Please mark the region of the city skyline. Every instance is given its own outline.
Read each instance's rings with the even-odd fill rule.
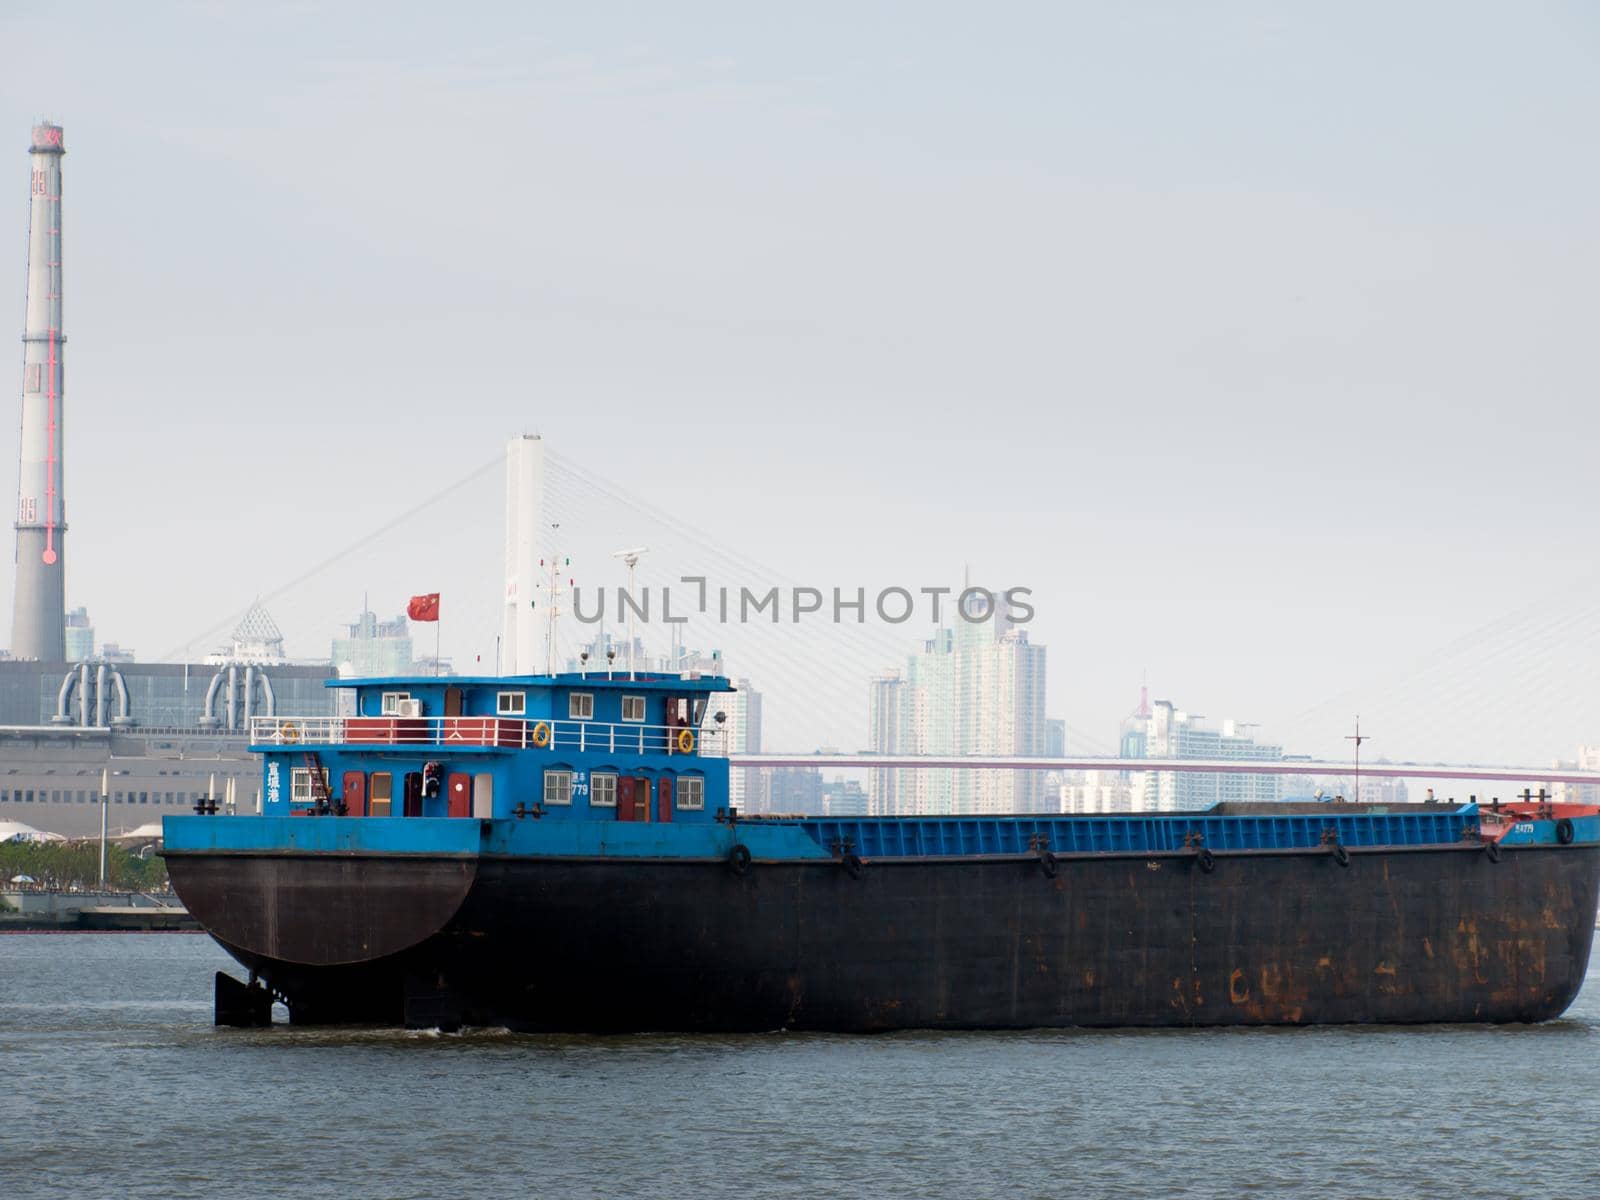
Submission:
[[[1437,24],[1423,13],[1388,14],[1378,47],[1356,9],[1298,24],[1245,14],[1175,16],[1164,35],[1120,14],[1030,11],[1028,43],[974,62],[951,23],[931,16],[914,37],[864,30],[863,61],[897,63],[886,91],[876,70],[808,70],[809,29],[780,40],[744,22],[715,22],[714,46],[685,42],[678,20],[648,18],[624,51],[592,15],[505,16],[499,49],[475,48],[440,14],[388,29],[330,11],[310,56],[292,16],[156,9],[128,16],[57,9],[7,13],[0,29],[36,49],[0,82],[0,111],[19,138],[0,185],[12,328],[23,328],[25,132],[45,111],[71,134],[72,560],[66,607],[86,606],[121,643],[173,654],[295,575],[470,471],[512,432],[538,428],[575,460],[791,576],[841,584],[940,577],[957,547],[980,548],[989,576],[1034,586],[1040,617],[1029,633],[1067,665],[1048,701],[1080,733],[1111,729],[1143,671],[1218,711],[1255,713],[1288,744],[1331,754],[1358,710],[1372,723],[1375,754],[1542,762],[1597,739],[1600,703],[1582,684],[1596,666],[1584,450],[1597,437],[1580,319],[1598,247],[1587,216],[1599,189],[1579,116],[1595,89],[1581,52],[1594,23],[1541,13],[1510,28],[1479,13],[1452,16],[1455,57],[1435,55]],[[390,605],[444,573],[485,577],[446,600],[445,653],[459,663],[493,654],[498,544],[476,536],[500,499],[492,479],[464,505],[280,610],[291,649],[306,650],[363,589]],[[434,148],[448,145],[492,172],[474,212],[495,253],[463,259]],[[776,730],[819,707],[777,659],[741,664],[763,680]],[[219,67],[191,50],[217,36],[241,45],[214,104],[188,102]],[[357,456],[387,466],[385,488],[336,497],[327,486]],[[274,446],[266,487],[239,485],[254,445]],[[681,468],[685,460],[718,464],[714,497]],[[876,669],[868,663],[833,656],[838,677]],[[1110,103],[1123,115],[1115,138],[1097,116]],[[637,541],[615,527],[600,554]],[[184,588],[127,586],[152,574]]]

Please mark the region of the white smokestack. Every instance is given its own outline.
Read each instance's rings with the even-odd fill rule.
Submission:
[[[63,129],[47,121],[33,128],[30,148],[31,190],[18,503],[16,512],[17,558],[11,652],[17,658],[59,662],[65,658],[63,401],[64,394],[61,220]]]

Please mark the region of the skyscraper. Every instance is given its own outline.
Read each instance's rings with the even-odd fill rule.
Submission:
[[[912,741],[906,695],[907,683],[900,671],[890,670],[872,679],[869,685],[869,726],[868,749],[873,753],[889,755],[908,752]],[[908,779],[910,772],[889,768],[869,770],[867,782],[868,811],[874,815],[892,815],[900,811],[901,787]]]
[[[731,681],[737,691],[711,696],[709,703],[710,719],[702,727],[709,733],[720,729],[723,751],[728,754],[744,754],[760,752],[762,737],[762,697],[746,677]],[[741,813],[767,812],[768,804],[765,773],[761,769],[735,767],[730,770],[729,797],[731,805]],[[714,715],[720,711],[725,721],[717,722]]]
[[[64,462],[63,457],[64,395],[61,216],[63,129],[46,121],[34,127],[29,152],[32,164],[22,390],[18,504],[16,512],[16,568],[11,651],[14,658],[58,662],[65,660]]]
[[[969,588],[951,627],[938,629],[906,663],[904,673],[889,672],[872,680],[870,748],[876,752],[940,756],[963,755],[1038,756],[1046,752],[1045,648],[1031,644],[1025,631],[1013,623],[993,595]],[[916,814],[1026,812],[1044,808],[1043,776],[1032,771],[884,769],[869,772],[870,811]]]
[[[80,606],[66,615],[65,624],[65,662],[80,662],[93,656],[95,645],[95,630],[85,607]]]
[[[372,611],[363,611],[356,622],[346,626],[347,636],[332,639],[332,661],[335,672],[342,677],[378,677],[405,674],[414,660],[413,640],[406,617],[401,615],[389,621],[379,621]]]
[[[1045,648],[1032,645],[1025,630],[1013,625],[996,608],[991,598],[992,618],[983,624],[959,620],[956,625],[955,676],[958,753],[1003,756],[1042,756],[1045,743]],[[1041,772],[985,770],[956,772],[955,811],[962,813],[1000,813],[1040,811],[1042,804],[1044,778]]]

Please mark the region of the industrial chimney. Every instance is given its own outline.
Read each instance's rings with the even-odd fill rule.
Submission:
[[[24,354],[14,612],[10,650],[15,658],[59,662],[65,658],[63,411],[64,380],[62,318],[61,161],[64,154],[63,129],[47,121],[34,127],[29,151],[32,168]]]

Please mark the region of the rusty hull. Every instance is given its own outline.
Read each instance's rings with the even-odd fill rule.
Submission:
[[[1507,848],[1495,862],[1478,845],[1351,851],[1347,867],[1326,850],[1218,853],[1208,873],[1194,854],[1061,856],[1053,877],[1035,857],[867,860],[857,875],[835,862],[756,862],[741,876],[721,861],[190,853],[168,855],[177,892],[221,944],[287,1002],[295,1022],[470,1024],[578,1032],[799,1029],[862,1032],[904,1029],[1543,1021],[1560,1015],[1576,996],[1588,964],[1600,878],[1600,846]]]

